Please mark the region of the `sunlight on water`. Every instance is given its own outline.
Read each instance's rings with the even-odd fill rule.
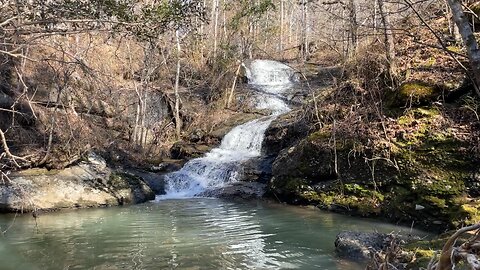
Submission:
[[[198,199],[168,200],[123,208],[95,209],[46,214],[39,216],[37,229],[31,215],[18,217],[14,225],[0,241],[0,269],[8,270],[13,269],[213,269],[354,269],[362,269],[362,266],[334,257],[334,240],[337,233],[343,230],[362,230],[388,232],[409,229],[362,219],[356,219],[324,212],[259,202],[241,204],[228,202],[217,199]],[[13,216],[0,216],[0,225],[3,230],[11,223]]]

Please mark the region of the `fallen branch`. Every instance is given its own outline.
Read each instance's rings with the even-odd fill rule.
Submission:
[[[471,247],[477,247],[479,243],[478,231],[480,228],[480,223],[466,227],[460,229],[451,236],[444,245],[437,261],[434,256],[429,264],[427,270],[450,270],[454,269],[455,264],[460,261],[465,261],[473,270],[480,269],[480,265],[479,261],[477,257],[477,250]],[[474,231],[477,230],[477,234],[471,239],[459,247],[455,247],[456,242],[460,236],[468,232]]]
[[[28,162],[25,158],[19,157],[12,154],[8,146],[5,135],[4,131],[1,128],[0,131],[0,138],[2,143],[3,149],[6,155],[13,163],[17,168],[21,168],[21,167],[17,161],[18,160],[25,161],[23,162]]]

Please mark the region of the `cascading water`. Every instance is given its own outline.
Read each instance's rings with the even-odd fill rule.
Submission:
[[[245,67],[249,83],[256,91],[254,98],[256,109],[266,109],[271,111],[271,115],[260,118],[235,127],[224,137],[219,147],[212,150],[203,157],[188,161],[181,170],[165,175],[166,193],[160,198],[185,198],[197,196],[207,191],[221,188],[238,180],[241,169],[242,163],[247,160],[261,155],[261,147],[265,131],[273,120],[279,115],[288,111],[288,106],[283,100],[281,94],[292,86],[292,78],[294,71],[289,67],[279,62],[268,60],[255,60]]]

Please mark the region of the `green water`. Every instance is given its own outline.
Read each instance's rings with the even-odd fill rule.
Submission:
[[[334,253],[334,242],[336,234],[343,230],[352,230],[389,232],[409,229],[363,219],[358,219],[310,209],[305,209],[261,202],[249,203],[236,203],[215,199],[189,199],[187,200],[167,200],[128,207],[82,210],[45,214],[41,215],[36,221],[29,215],[15,217],[11,215],[0,216],[0,224],[2,231],[14,223],[0,240],[0,269],[219,269],[363,269],[359,265],[337,258]]]

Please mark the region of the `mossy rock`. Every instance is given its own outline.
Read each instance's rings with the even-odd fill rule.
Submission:
[[[420,81],[415,81],[411,82],[406,82],[400,85],[398,89],[394,92],[387,93],[385,98],[386,106],[392,108],[410,106],[420,106],[425,105],[437,100],[440,96],[442,92],[442,88],[439,86]]]

